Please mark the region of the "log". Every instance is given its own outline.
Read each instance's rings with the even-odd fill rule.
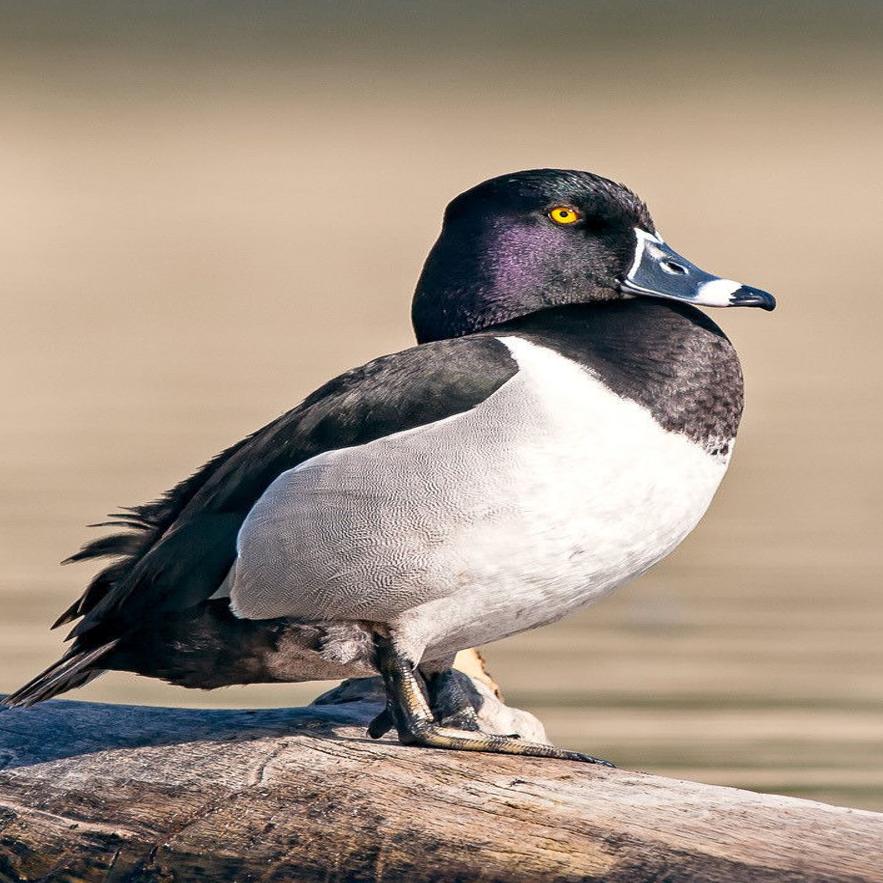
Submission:
[[[382,705],[382,693],[372,678],[349,682],[308,707],[252,711],[138,707],[61,700],[0,713],[0,880],[126,881],[536,881],[883,881],[883,814],[568,762],[404,747],[391,738],[372,742],[364,727]],[[542,727],[531,715],[505,707],[482,682],[473,683],[484,724],[542,738]]]

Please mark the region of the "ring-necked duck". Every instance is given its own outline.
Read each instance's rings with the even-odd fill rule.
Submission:
[[[5,701],[27,706],[89,681],[106,669],[128,670],[193,687],[382,674],[388,694],[388,708],[370,727],[376,737],[394,725],[404,743],[598,761],[586,755],[481,732],[450,671],[455,652],[554,621],[638,575],[670,552],[701,519],[727,467],[742,408],[742,381],[738,358],[726,336],[696,305],[775,307],[771,294],[706,274],[672,250],[657,232],[645,205],[627,188],[585,171],[537,170],[505,175],[480,184],[452,201],[417,286],[412,315],[419,346],[374,360],[329,382],[295,408],[224,452],[158,500],[115,517],[128,531],[90,543],[71,560],[117,556],[56,623],[78,620],[71,649],[62,659]]]

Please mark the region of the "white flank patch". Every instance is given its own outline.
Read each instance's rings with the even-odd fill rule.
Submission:
[[[241,529],[230,603],[238,616],[257,619],[288,615],[307,620],[365,619],[390,624],[428,658],[487,642],[555,620],[646,570],[672,550],[701,519],[725,471],[728,458],[711,456],[685,436],[664,430],[645,407],[619,396],[577,363],[517,336],[500,338],[518,362],[519,372],[473,411],[363,445],[324,453],[281,475],[252,509]]]

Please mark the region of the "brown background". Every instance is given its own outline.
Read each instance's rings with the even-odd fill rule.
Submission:
[[[409,342],[408,305],[413,284],[449,197],[489,175],[535,166],[584,167],[628,183],[646,199],[668,241],[702,267],[770,289],[781,299],[778,312],[715,312],[743,356],[749,400],[732,470],[705,521],[675,555],[631,587],[561,624],[502,642],[486,652],[511,701],[536,711],[560,743],[656,772],[883,809],[880,494],[880,245],[883,19],[880,3],[611,2],[471,4],[123,3],[4,3],[0,15],[0,300],[3,321],[0,389],[0,689],[10,689],[57,656],[60,638],[45,627],[89,577],[85,568],[59,569],[55,563],[91,534],[82,526],[116,507],[151,498],[220,448],[286,409],[331,375]],[[318,687],[236,688],[202,695],[123,675],[109,675],[75,697],[165,704],[262,705],[300,703]]]

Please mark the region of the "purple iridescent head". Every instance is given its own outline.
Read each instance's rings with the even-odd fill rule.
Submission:
[[[415,292],[411,316],[419,342],[463,335],[550,307],[608,301],[647,295],[713,306],[748,305],[772,309],[775,302],[770,294],[707,274],[673,251],[658,235],[646,205],[626,187],[596,175],[580,171],[541,169],[514,173],[491,179],[457,196],[446,209],[441,235],[429,254]]]

